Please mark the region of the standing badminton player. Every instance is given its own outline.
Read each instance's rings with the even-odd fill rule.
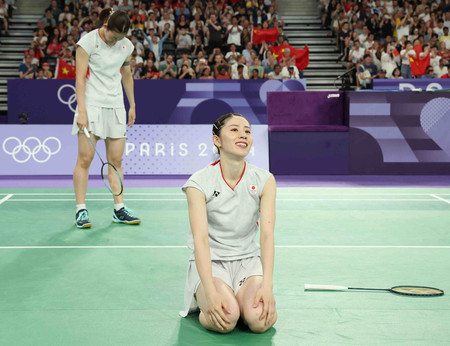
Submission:
[[[77,208],[76,215],[76,224],[78,228],[88,228],[92,226],[86,209],[85,198],[88,180],[89,168],[95,153],[94,149],[88,138],[82,131],[87,128],[95,145],[98,139],[105,139],[107,161],[116,167],[123,180],[122,159],[125,145],[126,131],[126,113],[123,99],[122,84],[127,96],[130,106],[128,114],[128,126],[132,126],[136,119],[133,80],[130,70],[130,58],[135,46],[125,37],[130,27],[130,19],[125,11],[114,11],[110,8],[106,8],[101,11],[100,20],[104,25],[99,29],[91,31],[78,41],[76,55],[76,84],[77,108],[75,112],[72,134],[78,134],[78,155],[73,177]],[[113,222],[127,224],[138,224],[142,222],[124,205],[123,194],[114,197]],[[110,180],[111,186],[121,183],[116,176],[116,181]]]
[[[240,317],[254,333],[262,333],[269,329],[277,320],[273,290],[274,236],[276,184],[272,174],[245,161],[253,142],[250,125],[243,115],[230,113],[218,118],[213,126],[213,142],[219,151],[220,160],[193,174],[183,187],[187,197],[191,230],[188,243],[193,252],[190,258],[185,289],[185,310],[179,314],[183,316],[200,308],[199,321],[207,329],[221,333],[231,333]],[[260,222],[260,245],[255,241]]]

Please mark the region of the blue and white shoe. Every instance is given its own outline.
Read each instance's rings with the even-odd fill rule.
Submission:
[[[92,225],[89,219],[88,213],[86,209],[80,209],[76,214],[76,219],[75,223],[77,227],[81,229],[86,228],[90,228],[93,226]]]
[[[137,217],[135,216],[133,211],[125,206],[119,210],[118,211],[114,210],[112,221],[115,223],[121,223],[129,225],[136,225],[141,223],[141,220]]]

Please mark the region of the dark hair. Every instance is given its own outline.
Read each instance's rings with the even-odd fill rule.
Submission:
[[[107,30],[113,31],[118,33],[125,34],[127,33],[131,25],[130,19],[127,13],[124,11],[119,10],[115,11],[111,8],[108,7],[103,9],[100,13],[99,18],[102,24],[107,24]]]
[[[243,115],[239,113],[229,113],[225,114],[220,117],[214,122],[212,130],[212,134],[217,136],[220,137],[220,133],[225,124],[228,119],[235,116],[244,118],[250,125],[250,123],[247,118]],[[220,149],[216,146],[217,149],[220,155]]]

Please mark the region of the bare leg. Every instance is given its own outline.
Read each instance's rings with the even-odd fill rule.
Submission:
[[[122,166],[122,159],[124,151],[125,145],[125,138],[115,138],[117,139],[110,138],[105,139],[107,161],[111,163],[116,168],[120,175],[123,183],[124,182],[124,178]],[[117,175],[113,172],[108,172],[108,177],[110,185],[113,191],[120,191],[120,183],[117,178]],[[124,200],[123,193],[119,196],[114,196],[114,200],[115,204],[123,203]]]
[[[257,290],[262,286],[263,276],[253,276],[248,278],[241,289],[237,292],[236,298],[239,304],[241,316],[245,323],[249,326],[250,330],[256,333],[263,333],[272,327],[275,323],[277,319],[277,313],[275,312],[273,321],[269,324],[265,326],[265,319],[259,320],[263,309],[263,304],[260,302],[256,308],[253,307],[254,300],[256,296]]]
[[[231,313],[229,315],[225,310],[224,312],[227,317],[232,321],[225,330],[220,330],[210,318],[204,312],[207,306],[207,301],[203,285],[201,283],[199,286],[196,293],[197,302],[199,306],[201,311],[199,315],[199,319],[202,326],[209,330],[221,333],[229,333],[234,329],[239,318],[239,307],[235,297],[232,289],[222,280],[217,278],[213,278],[217,291],[225,298]]]
[[[74,169],[73,178],[74,188],[76,199],[76,204],[85,204],[85,197],[87,189],[88,180],[89,172],[89,168],[95,153],[94,149],[88,138],[82,133],[78,133],[78,155],[76,165]],[[96,145],[98,138],[92,135],[91,138]]]

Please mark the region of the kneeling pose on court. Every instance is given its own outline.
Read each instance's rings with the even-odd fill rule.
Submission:
[[[185,290],[185,310],[179,314],[184,317],[190,312],[200,309],[199,320],[205,328],[222,333],[231,333],[240,317],[252,332],[260,333],[265,332],[276,322],[277,316],[273,291],[274,234],[276,183],[272,174],[245,161],[253,142],[249,121],[244,116],[230,113],[222,116],[213,124],[213,141],[220,153],[220,160],[193,174],[182,188],[187,196],[191,231],[187,245],[194,251],[190,257]],[[260,219],[260,247],[255,239],[259,225]]]
[[[77,207],[76,216],[76,224],[78,228],[89,228],[91,225],[85,203],[89,171],[89,168],[95,154],[94,146],[100,138],[105,140],[107,162],[114,166],[117,172],[110,166],[108,170],[108,183],[114,196],[113,222],[128,224],[140,224],[140,219],[134,216],[132,211],[124,205],[122,189],[123,173],[121,165],[125,145],[126,131],[126,114],[123,97],[122,83],[130,105],[128,116],[128,126],[132,126],[136,120],[133,81],[130,69],[130,58],[135,46],[125,37],[130,27],[130,20],[126,12],[120,11],[114,11],[110,8],[105,8],[100,15],[100,19],[104,25],[100,29],[91,31],[78,41],[76,55],[76,93],[78,105],[75,113],[72,134],[78,134],[78,157],[73,176]],[[85,129],[89,130],[92,143],[85,133]]]

